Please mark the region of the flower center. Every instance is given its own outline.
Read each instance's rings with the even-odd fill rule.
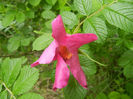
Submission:
[[[59,51],[60,55],[64,58],[63,59],[67,60],[71,58],[72,57],[72,53],[70,52],[66,46],[61,46],[59,47]]]

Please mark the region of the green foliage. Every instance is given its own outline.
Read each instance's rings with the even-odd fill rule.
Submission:
[[[74,0],[74,4],[78,12],[83,15],[89,15],[91,11],[92,5],[92,0]]]
[[[133,27],[132,29],[133,25],[133,20],[132,22],[133,18],[133,12],[132,14],[133,10],[133,4],[125,3],[117,3],[115,4],[114,4],[111,6],[105,9],[104,15],[107,20],[110,24],[115,25],[115,26],[120,28],[128,32],[133,32]]]
[[[107,35],[107,30],[105,22],[101,19],[99,18],[94,18],[90,20],[86,20],[83,25],[83,31],[86,33],[95,33],[98,37],[98,38],[97,42],[102,42],[106,39]]]
[[[29,93],[25,94],[19,97],[18,99],[45,99],[43,97],[38,94],[32,93]]]
[[[51,34],[46,33],[36,39],[33,43],[33,50],[42,50],[48,46],[51,42],[53,39],[51,36]]]
[[[38,79],[39,74],[37,69],[33,68],[32,70],[29,65],[29,67],[28,67],[26,66],[22,68],[21,71],[20,75],[14,84],[13,88],[13,92],[15,95],[19,95],[24,93],[30,90]]]
[[[127,99],[133,99],[133,0],[10,0],[2,0],[0,3],[0,99],[15,99],[14,96],[17,99],[43,99],[42,95],[43,96],[49,99],[55,99],[53,98],[62,99]],[[70,34],[77,33],[94,33],[98,36],[98,40],[92,43],[87,44],[81,47],[79,52],[79,56],[80,64],[86,76],[88,85],[88,90],[86,90],[80,86],[76,80],[71,76],[68,85],[63,90],[58,90],[55,92],[52,91],[51,92],[55,77],[56,62],[49,64],[37,66],[41,71],[40,74],[38,69],[32,68],[31,69],[29,65],[34,62],[49,45],[53,41],[52,32],[52,27],[51,23],[59,14],[61,15],[64,23],[66,32]],[[35,84],[39,77],[39,80],[35,86]],[[35,92],[40,94],[33,93]],[[38,95],[41,94],[42,96]]]
[[[78,20],[77,16],[73,13],[68,11],[65,11],[61,14],[63,19],[64,25],[65,23],[68,27],[68,28],[72,29],[74,26],[78,24]]]
[[[68,86],[64,88],[64,93],[65,99],[84,99],[85,95],[86,97],[87,90],[80,86],[76,80],[75,80],[73,76],[72,75],[69,79],[69,81]]]

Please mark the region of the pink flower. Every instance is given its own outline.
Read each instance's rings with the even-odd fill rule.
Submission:
[[[66,34],[62,19],[60,15],[58,17],[53,20],[52,25],[52,35],[54,39],[54,41],[50,44],[48,48],[45,49],[45,50],[37,61],[32,64],[31,63],[31,67],[33,67],[39,64],[48,64],[55,60],[57,60],[56,70],[55,77],[55,81],[53,87],[54,91],[55,90],[58,88],[60,89],[65,87],[68,83],[69,78],[70,74],[70,70],[71,72],[75,78],[79,83],[82,87],[87,88],[87,84],[85,75],[80,65],[79,59],[78,56],[78,48],[83,45],[91,42],[97,40],[97,36],[95,34],[89,33],[84,34],[80,33],[74,34],[72,35]],[[69,71],[67,64],[68,66],[69,64],[70,69]]]

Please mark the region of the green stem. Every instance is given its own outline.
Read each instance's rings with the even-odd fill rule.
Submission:
[[[10,99],[13,99],[11,98],[15,99],[16,99],[16,98],[12,92],[6,85],[3,81],[2,84],[5,88],[5,90],[7,90],[11,96]]]
[[[107,5],[106,4],[101,7],[100,9],[88,16],[82,21],[81,21],[75,29],[73,33],[73,34],[77,33],[78,30],[83,23],[88,19],[102,11],[103,9],[117,2],[118,2],[118,0],[114,0],[114,1]]]
[[[84,55],[90,60],[102,66],[108,66],[106,65],[101,63],[93,59],[87,54],[80,50],[79,51],[80,53]]]

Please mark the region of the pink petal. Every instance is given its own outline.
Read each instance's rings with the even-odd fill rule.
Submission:
[[[56,49],[58,46],[58,45],[55,40],[49,45],[49,47],[45,49],[40,57],[37,61],[32,64],[31,63],[31,67],[33,67],[39,64],[48,64],[52,62],[54,59],[55,61]]]
[[[65,87],[68,83],[69,77],[70,75],[69,70],[66,63],[65,62],[62,57],[58,54],[57,59],[56,71],[55,76],[55,82],[54,83],[53,90],[56,90],[58,87],[60,89]]]
[[[96,35],[91,33],[86,33],[84,34],[80,33],[76,33],[78,34],[68,35],[67,36],[67,44],[68,48],[76,49],[83,45],[94,41],[98,39]]]
[[[79,83],[82,87],[87,88],[87,83],[85,75],[80,65],[78,56],[77,52],[74,52],[72,58],[68,60],[67,59],[67,63],[70,67],[70,70],[75,78]]]
[[[54,19],[52,23],[52,34],[53,38],[55,38],[60,44],[63,40],[64,42],[64,38],[66,37],[66,34],[64,26],[63,21],[60,15],[58,15],[57,18]]]

